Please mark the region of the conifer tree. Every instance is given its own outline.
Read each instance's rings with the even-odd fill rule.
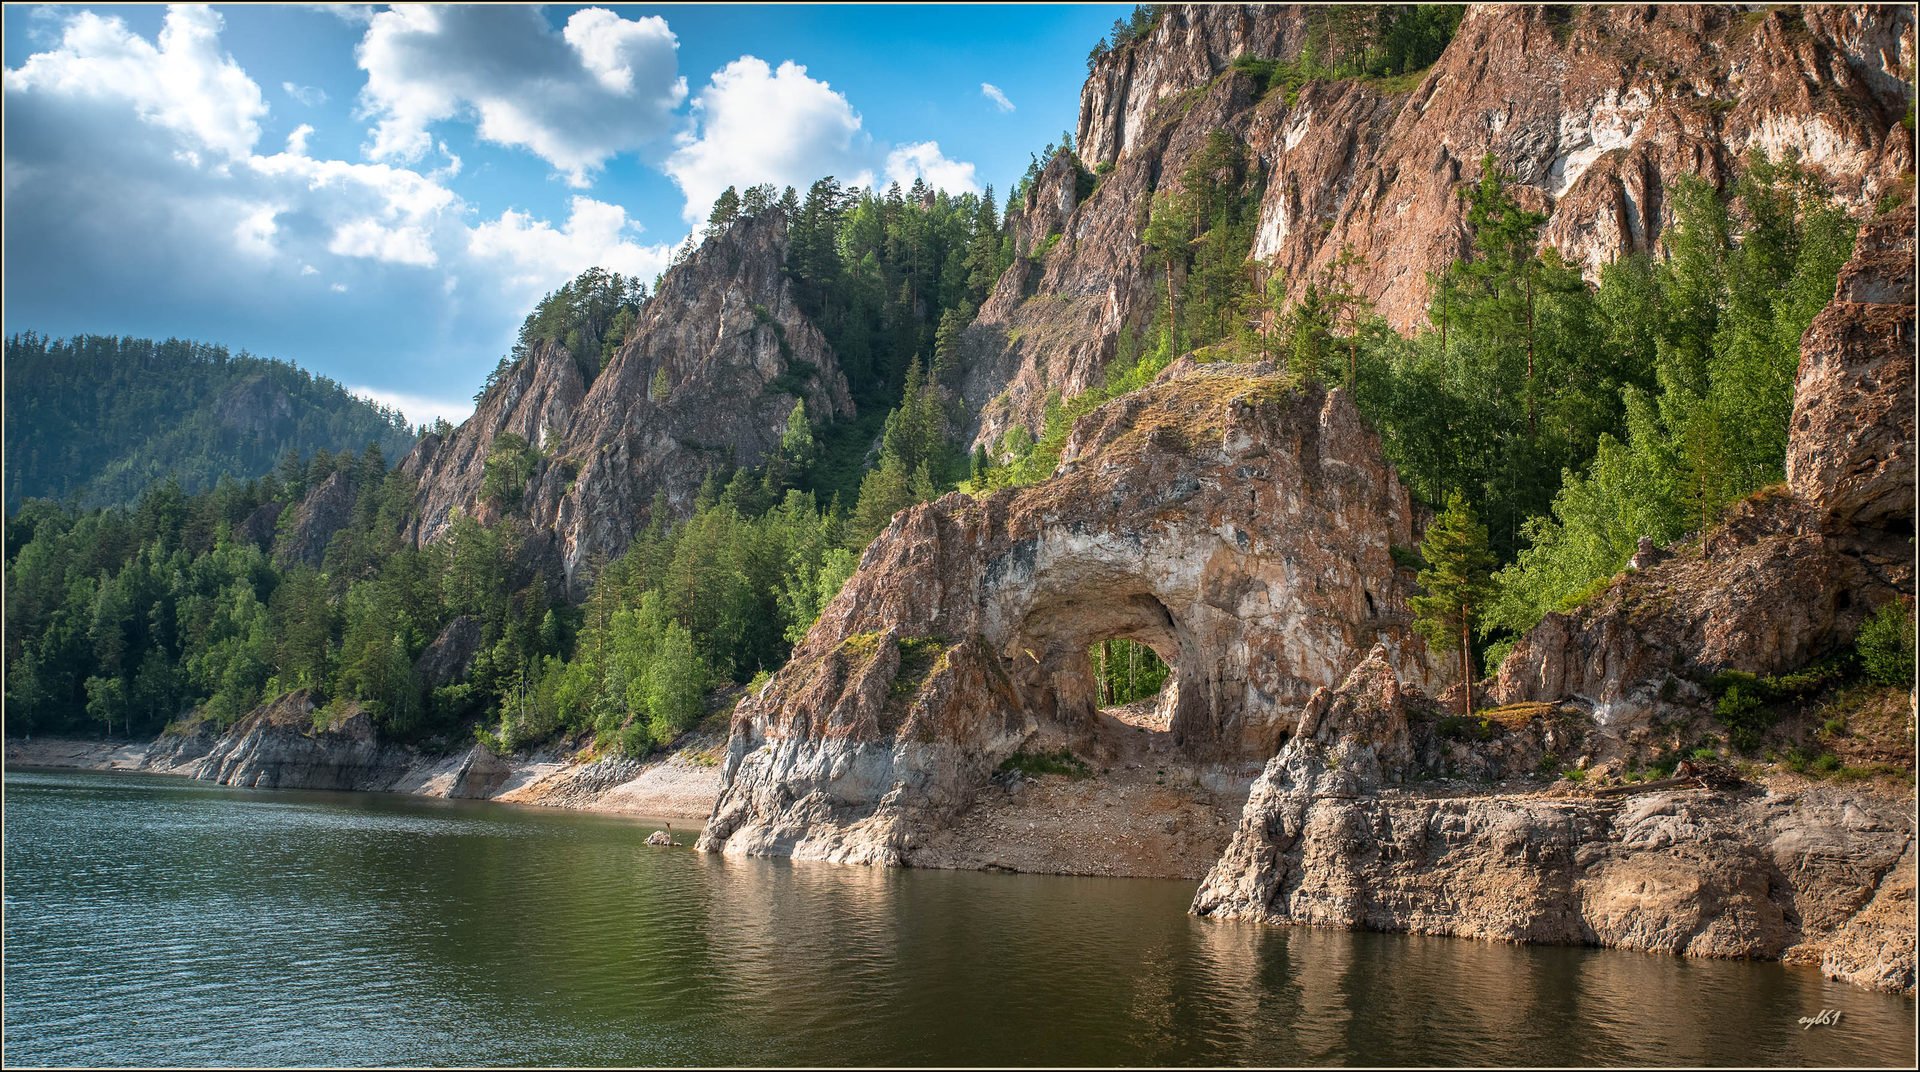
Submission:
[[[1437,653],[1460,652],[1463,693],[1462,716],[1471,716],[1473,669],[1471,647],[1472,630],[1491,593],[1490,575],[1495,562],[1488,545],[1488,533],[1463,495],[1457,490],[1450,494],[1446,507],[1426,530],[1420,551],[1427,564],[1416,576],[1425,593],[1410,599],[1417,631]]]

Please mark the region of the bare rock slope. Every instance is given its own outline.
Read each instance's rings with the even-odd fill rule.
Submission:
[[[978,441],[990,444],[1013,424],[1037,429],[1047,390],[1073,394],[1095,380],[1123,331],[1140,328],[1164,299],[1138,242],[1153,190],[1173,182],[1213,129],[1227,130],[1242,142],[1263,185],[1253,254],[1295,294],[1346,246],[1367,262],[1354,281],[1398,329],[1424,321],[1428,275],[1465,250],[1466,234],[1456,192],[1489,153],[1518,180],[1518,195],[1549,216],[1543,240],[1592,273],[1620,254],[1653,248],[1668,217],[1669,192],[1683,174],[1723,182],[1750,149],[1797,154],[1856,209],[1867,209],[1913,167],[1913,137],[1900,123],[1912,100],[1915,29],[1911,8],[1898,5],[1780,6],[1765,11],[1719,6],[1475,6],[1468,10],[1454,39],[1417,85],[1349,79],[1263,93],[1254,75],[1230,68],[1237,56],[1295,61],[1307,36],[1301,8],[1170,5],[1145,36],[1097,62],[1083,89],[1076,145],[1085,168],[1104,172],[1087,197],[1073,167],[1049,168],[1029,193],[1020,220],[1021,252],[1039,252],[1048,233],[1060,237],[1037,263],[1020,263],[1003,279],[966,338],[970,368],[963,384]]]
[[[592,557],[615,557],[647,522],[657,495],[676,516],[686,513],[709,470],[760,464],[776,446],[797,398],[815,422],[853,414],[847,384],[825,339],[798,309],[785,271],[786,231],[780,212],[734,222],[665,274],[625,341],[589,385],[565,347],[543,343],[503,375],[480,401],[473,417],[445,436],[427,435],[402,464],[420,486],[415,536],[425,541],[439,537],[459,509],[492,521],[502,509],[479,498],[488,458],[502,433],[518,435],[539,453],[522,496],[529,530],[552,543],[548,550],[570,582]]]

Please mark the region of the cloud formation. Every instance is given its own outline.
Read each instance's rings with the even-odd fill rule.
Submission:
[[[975,166],[969,162],[956,161],[946,158],[935,140],[898,147],[889,153],[885,171],[886,181],[899,183],[903,189],[910,187],[915,179],[924,179],[930,186],[956,194],[981,192],[975,176]]]
[[[668,246],[640,246],[637,226],[619,207],[580,197],[561,226],[512,210],[486,220],[444,183],[452,168],[428,174],[394,163],[326,159],[309,154],[310,124],[296,126],[278,151],[261,152],[261,90],[220,46],[217,13],[175,8],[155,41],[146,41],[118,20],[80,11],[66,18],[58,44],[5,73],[5,260],[36,269],[9,275],[8,327],[60,334],[103,330],[197,337],[305,360],[330,353],[355,381],[379,377],[387,391],[465,382],[501,348],[532,301],[595,263],[648,278],[667,262]],[[617,66],[601,58],[594,79],[617,79]]]
[[[376,121],[365,149],[371,159],[414,163],[427,156],[435,142],[428,128],[439,121],[472,116],[482,140],[532,151],[565,175],[571,185],[582,188],[610,157],[665,137],[687,95],[686,81],[677,74],[677,39],[664,20],[653,15],[629,21],[601,7],[576,11],[557,34],[537,9],[525,7],[403,5],[375,13],[355,54],[368,79],[362,94],[363,113]]]
[[[1002,113],[1009,113],[1015,111],[1015,105],[1000,88],[991,83],[981,82],[980,87],[981,94]]]
[[[282,91],[301,104],[310,107],[317,107],[325,104],[329,99],[328,93],[319,87],[299,85],[290,81],[284,81],[281,85]]]
[[[205,148],[232,159],[246,155],[260,135],[259,121],[268,111],[258,87],[231,57],[219,52],[218,37],[223,21],[219,14],[205,7],[170,7],[155,44],[131,32],[121,20],[81,11],[66,21],[58,49],[31,55],[20,68],[6,72],[7,92],[37,93],[128,104],[142,120],[180,135],[189,153]]]
[[[806,67],[787,61],[775,69],[759,57],[743,56],[718,70],[692,102],[698,130],[684,133],[664,168],[686,195],[685,220],[692,224],[704,219],[716,198],[728,185],[740,188],[762,183],[805,189],[812,181],[832,174],[848,185],[871,184],[873,143],[845,96],[806,74]]]

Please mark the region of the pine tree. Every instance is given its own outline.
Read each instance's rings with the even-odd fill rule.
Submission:
[[[1425,593],[1410,599],[1417,631],[1437,653],[1460,651],[1463,692],[1462,716],[1471,716],[1473,668],[1470,635],[1491,593],[1490,576],[1494,563],[1485,526],[1478,519],[1463,494],[1456,490],[1450,494],[1445,510],[1427,527],[1420,552],[1428,565],[1416,577]]]

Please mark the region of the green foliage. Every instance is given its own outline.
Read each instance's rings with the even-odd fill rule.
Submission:
[[[1500,571],[1481,629],[1489,635],[1518,635],[1549,612],[1575,607],[1624,567],[1644,535],[1664,544],[1711,525],[1726,504],[1781,478],[1799,337],[1830,295],[1839,267],[1851,251],[1853,225],[1795,164],[1754,156],[1727,198],[1693,179],[1678,184],[1664,261],[1629,256],[1603,269],[1598,290],[1588,290],[1571,268],[1535,251],[1540,217],[1517,203],[1508,178],[1487,162],[1477,183],[1465,190],[1472,255],[1432,278],[1431,329],[1411,339],[1361,332],[1348,357],[1358,403],[1378,428],[1404,482],[1427,503],[1458,487],[1486,520]],[[1339,347],[1311,288],[1285,319],[1296,362],[1309,369]]]
[[[285,455],[376,447],[386,457],[399,458],[417,437],[400,413],[346,393],[342,385],[280,361],[231,354],[223,347],[185,341],[96,336],[51,339],[26,332],[7,338],[4,436],[6,511],[12,515],[30,498],[69,500],[85,507],[129,504],[171,477],[185,495],[212,489],[223,475],[244,481],[268,475]]]
[[[1018,751],[1001,763],[998,769],[1003,772],[1017,772],[1030,777],[1045,775],[1061,775],[1077,780],[1091,777],[1092,772],[1090,766],[1065,748],[1050,752],[1029,753],[1023,750]]]
[[[594,267],[544,297],[522,323],[510,360],[504,359],[495,376],[526,358],[535,348],[543,344],[564,346],[572,357],[586,382],[591,383],[626,338],[648,296],[642,281]]]
[[[1760,747],[1764,734],[1779,720],[1779,705],[1803,700],[1842,680],[1848,671],[1845,662],[1838,658],[1826,660],[1787,674],[1764,676],[1733,670],[1717,672],[1708,682],[1715,699],[1715,717],[1729,728],[1729,744],[1741,752],[1752,753]]]
[[[409,477],[385,470],[377,451],[360,457],[326,456],[282,467],[305,485],[341,475],[353,497],[352,520],[325,548],[320,569],[287,558],[271,532],[250,534],[249,520],[262,510],[291,514],[303,489],[272,476],[243,484],[227,480],[201,495],[183,496],[176,485],[162,485],[132,507],[80,512],[31,503],[8,526],[6,630],[7,712],[16,731],[70,731],[92,725],[118,733],[150,733],[195,711],[218,728],[287,690],[306,688],[323,702],[357,701],[383,732],[402,739],[465,731],[461,722],[501,704],[526,676],[528,665],[566,643],[560,618],[542,591],[508,588],[513,537],[507,528],[488,529],[461,514],[439,542],[420,550],[404,534],[415,491]],[[485,646],[468,680],[428,691],[413,669],[422,652],[454,618],[474,618]]]
[[[1462,494],[1454,492],[1442,513],[1426,528],[1420,554],[1428,565],[1416,575],[1422,592],[1408,601],[1415,615],[1414,628],[1436,653],[1460,652],[1461,680],[1469,686],[1463,698],[1463,714],[1471,711],[1471,685],[1474,675],[1471,635],[1490,590],[1490,574],[1495,561],[1488,546],[1487,532]]]
[[[479,495],[482,501],[494,504],[505,510],[517,509],[521,504],[528,482],[541,455],[517,434],[502,432],[493,439],[483,469],[483,477]]]
[[[1099,705],[1104,707],[1129,704],[1158,694],[1172,671],[1152,648],[1145,644],[1124,638],[1112,638],[1093,645],[1088,653],[1093,672]]]
[[[1386,92],[1405,92],[1414,88],[1408,76],[1421,72],[1437,60],[1457,30],[1463,10],[1459,5],[1341,5],[1307,7],[1304,18],[1305,39],[1298,57],[1291,61],[1242,54],[1234,59],[1232,69],[1253,76],[1262,95],[1283,91],[1290,107],[1302,87],[1312,81],[1357,78],[1380,83]]]
[[[1896,599],[1883,605],[1859,628],[1855,643],[1862,670],[1869,681],[1884,685],[1910,687],[1914,684],[1916,651],[1914,618],[1910,605]]]

